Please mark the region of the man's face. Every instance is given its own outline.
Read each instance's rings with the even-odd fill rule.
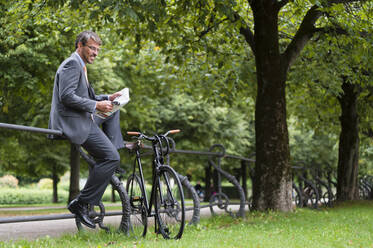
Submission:
[[[81,57],[85,63],[92,64],[98,54],[98,53],[100,49],[100,45],[93,40],[91,39],[89,39],[86,44],[87,45],[83,45],[80,41],[78,44],[78,52]]]

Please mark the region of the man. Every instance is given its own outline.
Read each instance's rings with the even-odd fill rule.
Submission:
[[[124,144],[119,124],[119,110],[107,119],[102,119],[94,115],[96,110],[107,112],[112,110],[112,101],[121,94],[119,92],[109,95],[95,95],[94,91],[88,81],[86,68],[86,64],[92,64],[99,52],[101,43],[102,43],[98,35],[91,31],[84,31],[77,36],[75,44],[76,51],[60,65],[56,73],[55,78],[49,124],[49,128],[62,131],[64,134],[73,144],[80,145],[94,158],[96,164],[90,172],[86,183],[78,197],[69,203],[68,209],[78,217],[82,223],[94,229],[95,225],[88,215],[88,204],[98,205],[107,186],[115,170],[118,166],[120,161],[120,157],[117,149],[123,148]],[[102,130],[98,127],[102,124]]]

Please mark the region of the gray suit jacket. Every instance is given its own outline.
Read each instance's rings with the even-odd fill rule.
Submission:
[[[87,85],[85,74],[82,66],[76,53],[74,53],[60,65],[56,73],[55,78],[50,115],[49,124],[49,128],[62,131],[72,143],[81,144],[87,139],[92,123],[91,115],[95,110],[96,101],[107,100],[109,96],[105,95],[96,96],[92,87]]]

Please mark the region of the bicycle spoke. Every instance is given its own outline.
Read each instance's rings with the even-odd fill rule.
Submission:
[[[140,178],[136,175],[131,175],[127,181],[127,185],[126,189],[128,193],[130,200],[130,209],[131,213],[130,218],[130,230],[133,235],[137,238],[141,237],[146,235],[147,227],[147,217],[146,212],[145,201],[144,196],[145,194],[140,186],[141,182]]]
[[[156,190],[156,196],[155,203],[157,220],[159,225],[159,228],[162,234],[165,238],[169,238],[176,239],[181,238],[182,233],[184,228],[185,218],[184,200],[182,188],[179,180],[176,174],[171,168],[167,166],[163,166],[160,172]]]

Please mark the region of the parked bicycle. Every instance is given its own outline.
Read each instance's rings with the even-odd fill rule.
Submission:
[[[297,180],[297,185],[294,180],[293,188],[295,191],[295,197],[300,195],[302,196],[297,199],[298,198],[293,199],[296,201],[297,206],[303,207],[307,207],[317,209],[318,207],[318,203],[320,199],[319,194],[319,192],[315,184],[309,179],[308,178],[308,174],[306,168],[307,167],[299,166],[294,166],[292,167],[295,171]]]
[[[126,148],[134,152],[136,156],[133,165],[133,170],[127,181],[126,190],[129,196],[131,216],[130,219],[130,231],[137,237],[145,236],[147,232],[148,222],[148,217],[154,217],[155,233],[161,233],[165,239],[178,239],[182,237],[185,223],[185,207],[183,189],[177,173],[170,166],[166,164],[166,157],[170,150],[170,145],[166,135],[177,133],[181,130],[171,130],[161,135],[148,136],[140,132],[127,132],[128,135],[136,136],[136,142],[126,144]],[[144,177],[140,151],[143,145],[144,140],[151,141],[153,153],[152,174],[152,187],[150,193],[150,201],[148,198]]]

